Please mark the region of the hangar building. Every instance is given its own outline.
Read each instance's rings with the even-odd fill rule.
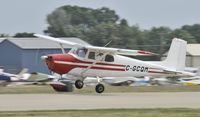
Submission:
[[[6,72],[15,73],[17,73],[21,71],[24,68],[28,68],[29,70],[29,72],[34,72],[49,73],[48,69],[44,62],[45,61],[42,61],[40,57],[43,55],[51,54],[56,53],[61,53],[61,50],[59,44],[54,42],[38,38],[1,38],[0,41],[0,66],[4,66],[3,67]],[[78,43],[85,45],[89,45],[88,43],[78,38],[62,38],[62,39]],[[69,45],[63,45],[66,51],[70,51],[68,50],[72,47]]]
[[[186,65],[188,67],[199,67],[200,65],[200,44],[188,44],[187,46],[187,50]]]

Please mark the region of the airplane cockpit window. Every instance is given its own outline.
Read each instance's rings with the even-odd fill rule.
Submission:
[[[101,53],[93,52],[89,52],[88,57],[88,59],[96,60],[101,61],[110,62],[114,62],[114,57],[113,56],[108,54],[109,55],[103,56],[105,54]]]
[[[87,49],[83,48],[79,49],[77,49],[76,54],[80,57],[85,58],[87,51]]]
[[[114,57],[111,55],[106,55],[105,57],[105,61],[108,62],[114,62]]]

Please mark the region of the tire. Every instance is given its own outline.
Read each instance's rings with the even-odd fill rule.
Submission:
[[[83,88],[83,86],[84,84],[82,80],[76,80],[75,85],[76,88],[79,89]]]
[[[103,84],[99,84],[95,86],[97,87],[95,89],[97,93],[101,93],[104,92],[104,88],[105,89]]]

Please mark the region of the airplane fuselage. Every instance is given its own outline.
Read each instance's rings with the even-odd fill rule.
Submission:
[[[156,64],[152,64],[148,62],[146,62],[131,58],[119,55],[114,55],[114,61],[112,62],[106,62],[102,60],[95,63],[94,62],[96,61],[86,58],[82,58],[77,56],[72,53],[67,53],[69,54],[59,54],[49,55],[46,61],[47,64],[49,69],[59,74],[71,74],[76,76],[89,77],[128,77],[147,76],[162,76],[171,75],[163,71],[164,67],[161,66]]]

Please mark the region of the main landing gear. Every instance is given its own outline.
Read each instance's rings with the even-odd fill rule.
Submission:
[[[100,79],[97,75],[97,80],[98,84],[96,85],[95,89],[97,93],[101,93],[104,92],[105,88],[103,84],[101,84],[102,79]]]
[[[98,78],[98,83],[95,88],[95,90],[97,93],[101,93],[104,92],[105,88],[103,84],[101,84],[99,79]],[[84,84],[82,80],[76,80],[75,83],[75,87],[78,89],[84,88],[83,87]]]

